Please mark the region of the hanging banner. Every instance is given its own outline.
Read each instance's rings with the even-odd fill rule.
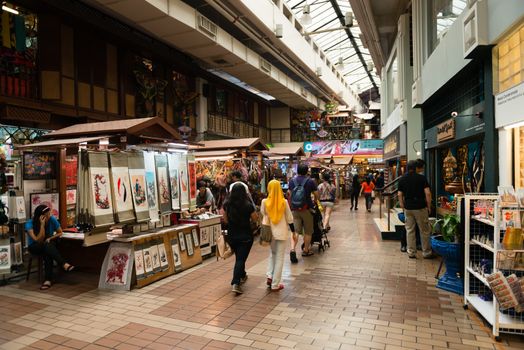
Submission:
[[[188,169],[189,183],[190,205],[190,209],[192,210],[196,209],[197,186],[196,173],[196,164],[194,155],[190,155],[187,157],[188,161]]]
[[[372,156],[370,155],[382,156],[384,141],[376,139],[370,140],[363,140],[357,139],[355,140],[322,141],[310,142],[305,142],[303,147],[305,152],[310,152],[312,156],[330,156],[355,155]]]
[[[144,158],[143,153],[130,153],[128,158],[129,164],[129,172],[131,184],[131,189],[137,222],[149,220],[149,209],[147,201],[144,162]]]
[[[190,199],[189,184],[188,167],[187,163],[188,159],[186,154],[180,154],[179,176],[180,186],[181,208],[182,210],[186,210],[190,208]],[[195,197],[195,207],[196,205],[196,195]]]
[[[162,214],[167,213],[171,211],[171,196],[169,182],[168,165],[167,156],[164,154],[156,154],[155,157],[156,174],[157,178],[158,195],[160,210]]]
[[[118,222],[124,222],[134,220],[135,216],[132,199],[131,188],[128,165],[128,157],[127,153],[109,153],[111,168],[111,178],[113,199],[113,203],[115,208],[116,218]]]
[[[147,193],[149,213],[152,222],[156,222],[159,221],[159,213],[158,194],[156,182],[155,159],[155,152],[144,152],[145,173]]]
[[[108,155],[104,152],[88,152],[89,168],[89,177],[90,197],[89,214],[93,216],[94,220],[94,226],[101,226],[114,224],[113,210],[109,168]]]
[[[177,154],[168,154],[169,175],[171,195],[171,208],[174,210],[179,210],[181,206],[180,199],[180,191],[179,176],[180,156]]]

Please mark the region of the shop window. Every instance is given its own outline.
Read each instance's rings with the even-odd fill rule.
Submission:
[[[522,25],[498,43],[493,53],[494,63],[494,90],[495,94],[506,90],[521,83],[524,79],[524,55],[521,53],[524,52],[524,23]]]
[[[387,82],[388,100],[387,98],[388,104],[388,114],[392,113],[400,101],[399,100],[399,78],[398,61],[398,57],[396,53],[395,53],[387,72]]]
[[[457,19],[467,6],[467,0],[427,0],[428,20],[428,57],[432,53],[449,29]]]
[[[22,8],[8,3],[3,4],[13,10],[10,12],[3,10],[0,13],[1,40],[2,44],[0,50],[0,94],[9,96],[35,98],[37,97],[37,76],[35,66],[37,49],[38,19],[36,15]]]

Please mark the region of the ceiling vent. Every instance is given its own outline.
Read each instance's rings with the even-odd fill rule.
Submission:
[[[216,40],[218,29],[217,25],[215,24],[205,17],[199,14],[197,14],[197,19],[198,29],[209,37],[213,39],[214,40]]]
[[[261,58],[260,59],[260,69],[268,74],[271,74],[272,65],[267,61]]]

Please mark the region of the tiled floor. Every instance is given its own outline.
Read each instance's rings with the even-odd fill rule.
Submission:
[[[343,202],[334,214],[330,236],[331,246],[326,252],[299,261],[298,265],[290,265],[286,259],[284,276],[285,290],[273,294],[265,288],[265,273],[268,251],[256,244],[248,260],[249,276],[243,295],[236,297],[231,293],[229,283],[234,259],[218,262],[212,259],[189,271],[163,280],[145,288],[128,292],[101,291],[96,289],[96,276],[77,273],[60,276],[60,280],[48,292],[39,292],[36,280],[0,288],[0,349],[209,349],[477,349],[524,349],[524,337],[503,335],[503,342],[497,343],[490,338],[489,330],[474,311],[464,311],[459,296],[436,289],[434,277],[439,261],[411,260],[400,252],[398,242],[382,242],[371,218],[378,213],[351,212]]]

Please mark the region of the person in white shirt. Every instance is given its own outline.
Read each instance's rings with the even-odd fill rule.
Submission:
[[[284,288],[284,285],[280,283],[281,279],[287,242],[290,236],[290,232],[294,233],[293,215],[287,201],[284,197],[279,180],[271,180],[268,185],[268,197],[261,202],[261,213],[263,216],[263,225],[270,225],[272,234],[271,248],[267,276],[267,285],[274,291],[278,291]]]

